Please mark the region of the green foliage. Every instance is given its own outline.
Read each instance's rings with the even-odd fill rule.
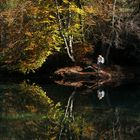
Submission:
[[[9,1],[2,0],[0,3],[0,10],[5,9],[13,9],[17,6],[20,1],[21,0],[7,0]]]

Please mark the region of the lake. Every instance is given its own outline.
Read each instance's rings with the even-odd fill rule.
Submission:
[[[140,136],[140,80],[134,80],[127,82],[120,84],[122,85],[109,86],[102,88],[98,88],[93,90],[89,88],[77,88],[62,86],[47,81],[35,83],[31,82],[30,80],[16,81],[9,80],[9,82],[1,79],[0,82],[0,140],[139,140]]]

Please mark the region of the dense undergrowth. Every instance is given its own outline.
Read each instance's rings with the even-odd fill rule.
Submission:
[[[48,56],[55,54],[57,52],[68,55],[71,61],[78,63],[90,63],[88,58],[88,54],[92,54],[93,56],[97,56],[100,52],[105,58],[107,63],[109,63],[111,59],[114,59],[119,56],[118,52],[120,51],[123,52],[123,56],[116,60],[121,62],[125,57],[127,61],[128,60],[133,59],[133,61],[140,62],[140,51],[139,46],[140,42],[139,9],[140,4],[138,0],[131,2],[129,0],[119,1],[114,0],[114,2],[109,0],[97,1],[99,0],[90,0],[86,2],[82,0],[75,0],[71,1],[65,0],[56,1],[46,0],[47,1],[41,0],[34,1],[32,0],[4,0],[0,2],[0,69],[3,70],[14,71],[18,71],[23,73],[34,72],[41,67],[43,63],[47,60]]]

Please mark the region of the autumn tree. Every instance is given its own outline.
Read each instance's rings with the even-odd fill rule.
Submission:
[[[124,48],[131,45],[136,46],[133,44],[129,44],[129,39],[128,34],[134,36],[139,40],[139,22],[138,24],[140,4],[138,0],[131,2],[128,0],[119,1],[121,0],[101,0],[103,1],[95,0],[90,0],[86,1],[82,0],[71,0],[73,1],[65,0],[35,0],[37,1],[29,0],[3,0],[0,4],[0,69],[7,69],[13,71],[19,71],[24,73],[34,71],[40,67],[41,67],[48,57],[50,55],[57,51],[66,52],[71,60],[74,62],[76,59],[76,57],[81,59],[81,54],[85,55],[84,50],[88,50],[83,44],[87,47],[89,43],[93,46],[99,42],[101,42],[101,49],[106,60],[107,63],[110,52],[110,47],[119,48]],[[91,48],[91,52],[93,51]]]
[[[61,39],[58,34],[57,29],[58,28],[56,20],[53,15],[54,14],[53,9],[54,8],[49,6],[52,4],[42,4],[38,1],[34,2],[30,1],[22,1],[18,0],[14,5],[14,7],[10,7],[8,2],[7,4],[6,2],[6,7],[1,11],[0,22],[1,26],[0,33],[1,34],[0,38],[1,42],[0,43],[1,47],[0,56],[1,68],[5,68],[9,70],[15,71],[28,72],[32,70],[33,71],[41,66],[45,61],[47,57],[55,51],[59,51],[59,46],[61,42]]]
[[[1,52],[0,58],[1,68],[5,68],[9,70],[14,70],[18,71],[25,72],[33,71],[40,67],[45,61],[49,55],[56,51],[63,50],[65,48],[68,55],[72,61],[74,61],[73,50],[73,43],[80,41],[81,31],[80,32],[81,26],[79,23],[79,15],[84,15],[84,11],[78,7],[75,1],[70,2],[65,0],[61,3],[55,0],[55,2],[47,0],[46,1],[40,0],[35,2],[33,1],[29,1],[25,0],[25,1],[18,0],[16,1],[10,0],[4,4],[4,8],[1,9],[0,24],[2,25],[0,30],[1,36],[0,35],[1,41]]]
[[[121,49],[125,49],[128,47],[136,46],[132,48],[137,48],[138,44],[136,42],[139,42],[139,21],[138,23],[139,15],[139,3],[137,0],[133,1],[126,0],[120,1],[122,0],[104,0],[100,1],[98,0],[93,1],[90,1],[90,4],[87,9],[89,13],[86,19],[85,29],[84,31],[86,39],[87,40],[92,43],[99,44],[101,45],[96,46],[100,48],[100,53],[105,57],[106,61],[106,63],[109,63],[109,59],[110,51],[111,48]],[[136,41],[131,41],[131,44],[130,42],[130,38],[133,40],[138,40]]]

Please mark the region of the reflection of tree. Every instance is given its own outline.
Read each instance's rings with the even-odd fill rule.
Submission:
[[[122,139],[123,140],[127,139],[130,140],[134,140],[139,138],[139,132],[140,128],[139,126],[140,122],[138,119],[139,116],[133,116],[130,120],[129,116],[131,116],[129,113],[130,110],[125,110],[118,108],[114,109],[110,108],[111,109],[94,109],[94,110],[89,112],[88,110],[83,113],[83,118],[85,118],[86,124],[86,125],[82,131],[82,137],[89,140],[90,139],[99,139],[110,140],[114,140],[114,139],[118,140]],[[81,112],[81,111],[82,110],[78,111]]]
[[[65,111],[60,108],[62,107],[58,104],[55,105],[54,103],[46,94],[40,87],[34,84],[30,85],[25,82],[21,84],[5,85],[0,85],[0,106],[1,106],[0,110],[1,114],[0,119],[0,135],[1,139],[23,139],[31,140],[38,139],[42,140],[53,139],[69,140],[67,139],[78,140],[82,140],[99,139],[110,140],[117,139],[115,140],[123,139],[134,140],[139,137],[140,123],[140,117],[139,112],[137,112],[128,108],[118,107],[111,107],[111,105],[107,106],[103,105],[104,106],[97,107],[90,103],[87,99],[88,94],[79,94],[83,92],[76,88],[68,99]],[[102,102],[106,98],[102,98],[104,99],[99,102]],[[96,102],[93,99],[92,102]],[[94,97],[98,97],[96,95]],[[93,90],[90,91],[93,92]]]
[[[117,107],[113,110],[114,116],[114,120],[112,124],[112,135],[113,139],[125,139],[132,140],[130,139],[134,140],[139,138],[140,123],[139,116],[140,118],[139,113],[136,113],[133,111],[122,109],[118,107]]]
[[[67,118],[69,117],[73,119],[74,121],[73,111],[73,107],[74,97],[76,92],[76,88],[72,93],[68,100],[65,113],[63,121]]]
[[[58,104],[55,105],[52,100],[48,97],[47,97],[45,92],[38,86],[34,85],[30,85],[24,82],[24,83],[17,85],[9,85],[3,86],[0,97],[1,98],[0,102],[1,110],[0,134],[2,139],[25,139],[29,140],[34,139],[40,139],[55,138],[57,135],[58,130],[59,132],[59,122],[63,113],[61,109],[60,110],[60,105]]]
[[[66,107],[64,116],[61,123],[61,128],[58,139],[61,140],[65,137],[64,136],[65,134],[67,138],[68,136],[70,139],[74,139],[75,136],[78,137],[78,136],[75,135],[74,137],[73,133],[75,132],[72,130],[76,130],[76,127],[79,129],[76,124],[75,126],[74,123],[75,123],[79,124],[77,122],[79,121],[75,120],[73,112],[73,105],[76,92],[76,87],[68,99],[67,105]],[[79,135],[79,133],[76,134]]]
[[[73,92],[68,101],[67,107],[65,111],[65,113],[62,109],[58,102],[58,104],[54,104],[54,103],[46,94],[42,89],[42,88],[34,84],[32,85],[28,84],[24,82],[20,84],[7,85],[3,85],[3,87],[0,87],[1,93],[0,98],[1,114],[0,119],[1,117],[0,126],[0,137],[3,139],[24,139],[31,140],[38,139],[42,140],[46,139],[57,139],[60,132],[60,128],[62,128],[63,134],[65,133],[65,137],[66,139],[71,137],[75,139],[77,139],[79,136],[83,126],[85,125],[84,119],[77,114],[75,118],[74,119],[73,108],[73,102],[76,91],[76,90]]]
[[[87,106],[87,102],[83,101],[88,99],[85,97],[89,94],[79,95],[77,99],[77,94],[80,94],[78,89],[73,91],[68,100],[68,103],[66,109],[67,113],[69,109],[69,112],[63,123],[62,128],[64,129],[61,131],[61,135],[60,140],[66,139],[71,136],[71,139],[75,140],[80,139],[88,140],[91,139],[99,139],[110,140],[117,139],[115,140],[123,139],[134,140],[139,138],[139,133],[138,133],[140,129],[139,125],[140,123],[139,117],[140,115],[134,111],[128,108],[122,107],[112,107],[111,104],[96,107],[91,106],[91,104]],[[74,109],[72,113],[73,115],[74,113],[74,118],[73,120],[70,116],[70,104],[72,99],[74,99]],[[78,133],[76,133],[75,129],[78,129]],[[73,126],[74,124],[79,126]],[[82,117],[80,119],[79,115],[80,116]],[[94,94],[92,90],[92,94]],[[96,100],[100,102],[102,101]],[[106,98],[102,99],[105,100],[105,99]],[[94,99],[93,102],[95,101]]]

